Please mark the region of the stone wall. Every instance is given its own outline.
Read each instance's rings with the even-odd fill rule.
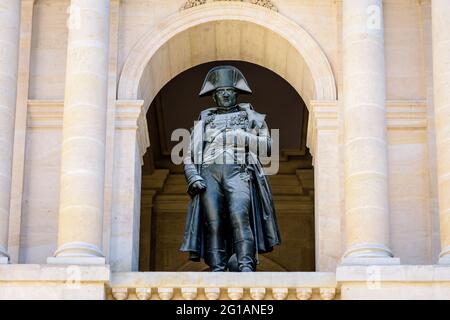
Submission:
[[[402,0],[398,1],[384,1],[385,25],[386,84],[388,104],[389,135],[390,208],[391,248],[404,264],[431,264],[436,262],[439,251],[439,235],[436,202],[436,181],[433,177],[434,162],[432,119],[428,113],[431,103],[429,76],[431,66],[429,17],[431,8],[429,1]],[[28,45],[30,50],[29,69],[22,70],[29,75],[29,90],[27,107],[18,110],[18,117],[25,116],[28,120],[26,127],[16,127],[16,135],[26,128],[26,139],[16,146],[15,155],[20,155],[21,147],[25,152],[23,169],[18,168],[12,180],[18,183],[23,175],[23,191],[15,191],[22,194],[21,204],[10,222],[10,229],[21,231],[10,234],[10,246],[16,254],[12,255],[12,262],[29,263],[43,263],[56,249],[58,218],[62,120],[67,47],[67,8],[70,1],[36,0],[33,8],[32,33]],[[316,222],[319,270],[330,271],[334,270],[343,252],[344,244],[345,222],[342,218],[344,185],[340,175],[342,159],[342,121],[339,104],[334,103],[332,118],[336,120],[332,132],[325,122],[324,136],[317,137],[321,141],[333,141],[326,148],[319,149],[315,159],[316,171],[323,167],[328,176],[316,181],[340,187],[330,205],[316,205],[322,212]],[[323,51],[335,77],[340,100],[342,92],[342,1],[274,0],[279,14],[289,19],[308,33]],[[117,8],[116,29],[111,29],[117,41],[111,51],[117,53],[117,64],[110,68],[110,92],[116,92],[118,80],[129,55],[146,32],[174,14],[179,13],[184,0],[122,0]],[[122,231],[135,240],[125,239],[127,249],[120,253],[107,255],[108,259],[129,254],[136,249],[136,220],[125,220],[129,224],[126,231],[117,228],[116,221],[124,221],[123,217],[111,215],[114,205],[111,194],[106,200],[104,252],[114,252],[123,242],[114,240],[115,233],[123,235]],[[127,155],[121,148],[136,137],[135,132],[127,132],[127,140],[120,140],[109,125],[108,136],[117,138],[117,144],[107,150],[107,162],[122,161],[138,166],[139,151],[134,150]],[[244,34],[250,24],[229,21],[199,26],[178,36],[191,39],[185,43],[202,43],[211,28],[238,28]],[[274,31],[253,27],[254,32],[261,30],[271,38],[269,49],[262,47],[257,54],[266,55],[271,49],[284,51],[285,45]],[[131,193],[119,199],[128,203],[116,204],[116,209],[128,216],[132,214],[125,210],[137,210]],[[306,81],[296,86],[306,92],[311,92],[312,84]],[[328,189],[322,187],[315,195],[329,200]],[[301,57],[289,60],[294,68],[302,68]],[[136,268],[136,256],[125,263],[125,269]],[[175,53],[179,55],[190,53],[192,49],[181,46]],[[110,167],[111,175],[121,176],[119,167]],[[126,168],[126,175],[131,178],[137,171]],[[176,75],[161,69],[169,79]],[[218,38],[216,44],[234,40]],[[106,190],[111,193],[112,177]],[[216,56],[212,54],[211,59],[218,59],[223,52]],[[188,59],[187,67],[196,64]],[[329,174],[335,174],[335,178],[329,178]],[[27,36],[24,30],[21,37]]]

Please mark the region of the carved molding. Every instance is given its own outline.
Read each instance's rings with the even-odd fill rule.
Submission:
[[[137,130],[137,140],[139,151],[141,157],[141,161],[143,161],[142,158],[150,144],[147,124],[145,108],[143,106],[144,100],[117,100],[116,103],[115,122],[115,126],[117,130]]]
[[[220,2],[218,1],[228,2],[232,1],[239,2],[246,2],[260,6],[274,11],[278,12],[278,10],[276,6],[269,0],[187,0],[183,7],[182,8],[183,10],[191,8],[211,2]]]
[[[427,102],[422,100],[411,101],[405,100],[389,100],[386,102],[387,110],[387,118],[388,128],[393,130],[398,129],[406,129],[413,130],[415,129],[426,130],[428,126],[427,111]]]
[[[61,129],[62,127],[63,115],[64,101],[60,100],[28,100],[27,123],[27,127],[35,129]]]
[[[209,300],[218,300],[220,297],[220,293],[221,289],[219,288],[205,288],[204,290],[206,298]]]
[[[197,300],[202,299],[198,294],[203,290],[206,300],[241,300],[247,297],[253,300],[263,300],[267,299],[268,292],[272,292],[271,298],[269,295],[269,300],[288,300],[290,289],[295,294],[289,299],[308,300],[316,299],[327,300],[331,300],[335,299],[339,292],[335,282],[332,287],[323,287],[308,283],[315,287],[221,287],[198,287],[194,285],[190,287],[158,287],[154,288],[148,287],[134,287],[131,285],[124,287],[113,287],[109,289],[113,300],[133,300],[137,298],[139,300],[174,300],[172,299]],[[221,289],[225,290],[227,294],[221,297]],[[151,294],[155,291],[157,294],[156,296]],[[290,275],[287,271],[286,275]]]
[[[278,11],[277,7],[269,0],[251,0],[250,2],[253,4],[261,6],[267,8],[271,10]]]
[[[136,296],[138,299],[139,300],[148,300],[151,298],[152,292],[152,288],[136,288]]]
[[[128,288],[112,288],[112,295],[115,300],[126,300],[128,299],[128,295],[129,293]]]
[[[244,289],[242,288],[228,288],[228,297],[232,300],[241,300],[243,297],[244,293]]]
[[[240,300],[244,299],[261,300],[278,300],[297,299],[302,300],[333,299],[340,298],[338,286],[335,273],[329,272],[257,272],[249,274],[239,273],[234,274],[228,273],[219,274],[212,272],[122,272],[113,274],[109,285],[106,289],[108,293],[108,298],[116,298],[125,299],[129,295],[128,299],[135,299],[134,291],[138,299],[147,300],[177,300],[181,299],[188,300]]]
[[[186,287],[187,288],[181,288],[181,292],[183,299],[188,300],[195,300],[197,296],[197,291],[199,290],[195,287],[190,288]]]
[[[386,111],[387,125],[389,130],[426,130],[428,126],[427,111],[427,102],[423,100],[386,100]],[[337,133],[339,129],[339,109],[343,107],[341,101],[312,100],[310,103],[310,110],[308,124],[307,146],[310,148],[311,155],[315,156],[316,145],[318,132],[330,131]]]
[[[284,300],[287,298],[288,294],[288,288],[272,288],[272,295],[275,300]]]
[[[160,300],[171,300],[173,297],[174,292],[173,288],[166,288],[162,287],[164,288],[158,288],[158,293]]]
[[[182,8],[183,9],[187,9],[201,5],[206,3],[208,1],[206,0],[188,0]]]
[[[264,288],[251,288],[250,291],[250,295],[253,300],[264,300],[264,299],[266,295],[266,289]]]
[[[312,288],[297,288],[296,291],[296,296],[298,300],[310,300],[312,296],[312,292],[313,292]]]
[[[322,300],[331,300],[335,298],[336,293],[336,289],[334,288],[320,288],[320,296]]]

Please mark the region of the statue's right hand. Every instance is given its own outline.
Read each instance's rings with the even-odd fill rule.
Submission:
[[[194,196],[202,192],[206,189],[206,184],[201,180],[194,182],[189,188],[188,193],[192,196]]]

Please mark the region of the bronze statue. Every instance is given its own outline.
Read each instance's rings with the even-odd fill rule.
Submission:
[[[197,124],[192,133],[189,151],[184,163],[185,175],[191,199],[186,221],[184,240],[180,251],[190,252],[189,260],[198,261],[203,258],[213,271],[219,272],[228,270],[232,271],[249,272],[256,271],[257,254],[272,251],[274,246],[280,244],[280,238],[270,186],[264,173],[259,157],[262,152],[270,156],[271,148],[271,141],[264,115],[256,112],[249,103],[237,103],[238,94],[251,94],[252,92],[244,76],[237,68],[230,66],[220,66],[209,70],[199,96],[212,95],[216,105],[201,112]]]

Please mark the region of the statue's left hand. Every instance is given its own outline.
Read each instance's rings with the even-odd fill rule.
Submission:
[[[206,189],[206,185],[204,181],[200,180],[194,182],[189,188],[188,192],[191,197],[193,197],[198,194],[202,192]]]

